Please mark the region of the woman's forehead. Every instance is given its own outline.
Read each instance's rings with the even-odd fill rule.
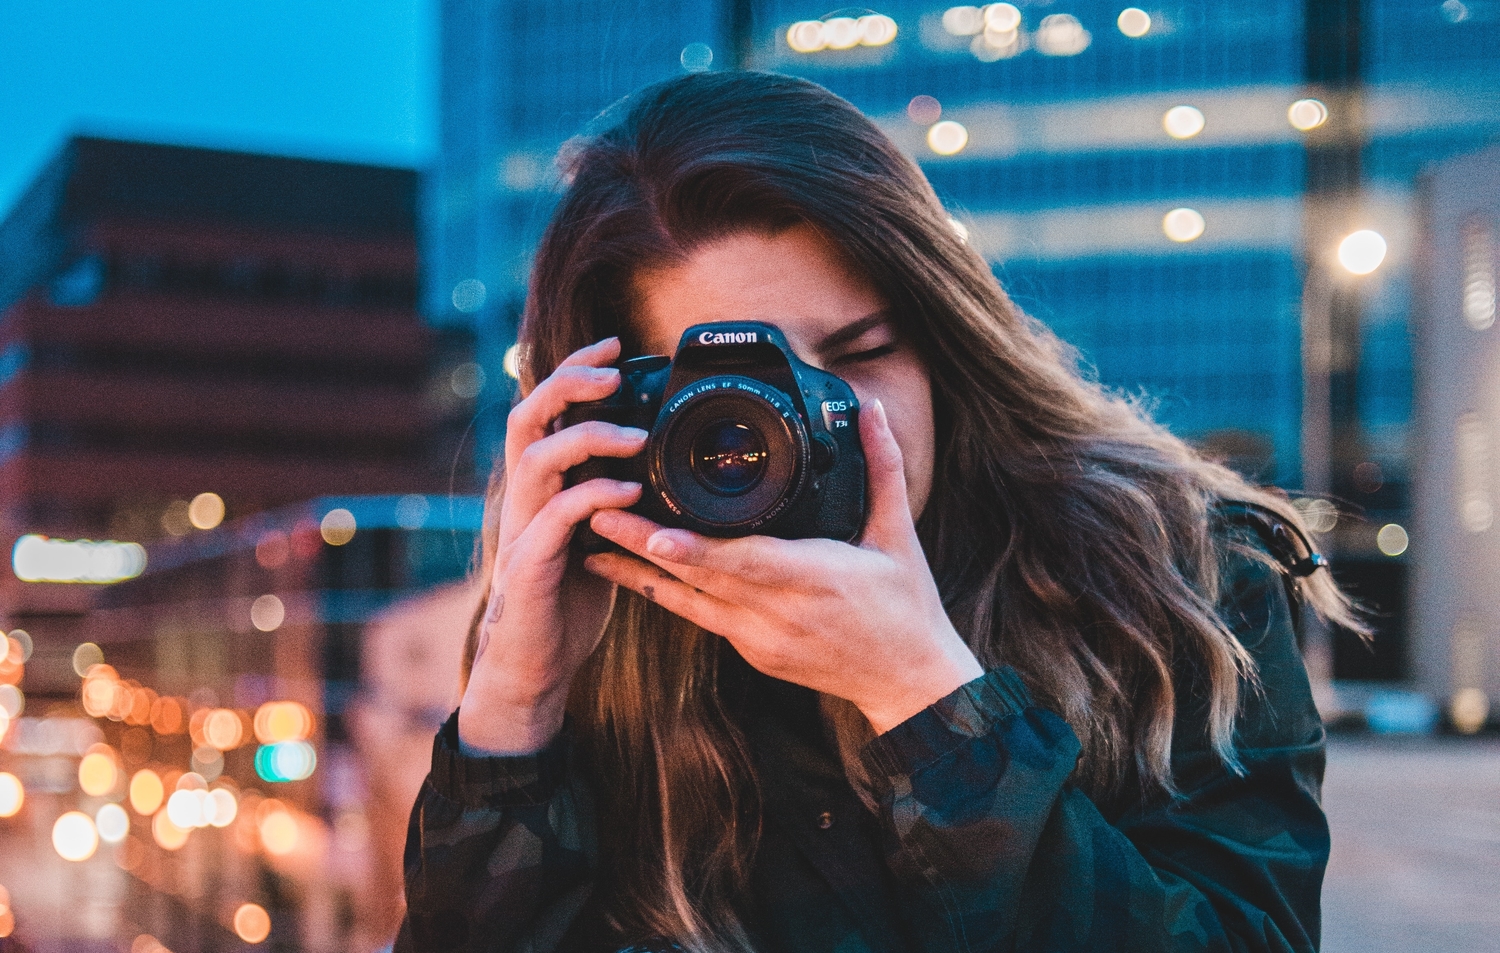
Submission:
[[[814,228],[799,226],[771,235],[749,232],[735,233],[697,248],[681,263],[636,275],[632,322],[644,353],[673,353],[683,332],[692,325],[716,321],[751,320],[773,323],[785,332],[794,349],[803,353],[816,350],[823,339],[850,324],[884,308],[885,303],[870,282],[847,265],[836,248]]]

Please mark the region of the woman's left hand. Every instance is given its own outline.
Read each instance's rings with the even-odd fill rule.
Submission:
[[[760,536],[718,540],[684,530],[663,528],[648,519],[620,510],[601,510],[592,518],[593,529],[642,559],[615,552],[590,556],[588,570],[655,601],[668,610],[728,639],[750,664],[766,674],[850,701],[860,709],[878,734],[887,731],[984,672],[946,615],[909,511],[901,453],[879,400],[868,404],[858,420],[868,468],[870,505],[866,525],[857,545],[825,539],[789,540]]]

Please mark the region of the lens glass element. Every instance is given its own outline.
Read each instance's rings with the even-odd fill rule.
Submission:
[[[710,422],[701,428],[693,440],[691,448],[691,466],[693,474],[706,489],[724,495],[737,495],[749,491],[760,481],[766,470],[769,456],[764,438],[758,431],[739,421],[721,418]]]

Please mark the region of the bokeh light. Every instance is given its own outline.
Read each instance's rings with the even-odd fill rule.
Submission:
[[[154,770],[148,768],[137,771],[131,780],[129,787],[129,800],[132,807],[139,815],[152,815],[159,809],[165,796],[165,788],[161,779]]]
[[[166,814],[174,825],[184,830],[202,826],[202,802],[199,791],[191,790],[177,790],[167,799]]]
[[[1001,33],[1009,33],[1018,30],[1022,22],[1022,14],[1018,7],[1008,2],[987,4],[983,9],[984,30],[988,32]]]
[[[1182,140],[1193,138],[1202,132],[1206,124],[1205,117],[1199,109],[1190,105],[1180,105],[1171,108],[1164,114],[1162,122],[1163,128],[1168,135],[1175,139]]]
[[[860,38],[858,22],[855,18],[839,16],[829,18],[823,22],[823,36],[824,44],[828,49],[837,50],[849,49],[859,44]]]
[[[356,531],[356,521],[354,516],[348,509],[340,508],[335,508],[326,513],[320,523],[320,532],[324,541],[330,545],[337,546],[345,545],[354,538]]]
[[[1405,528],[1398,524],[1390,523],[1381,527],[1376,538],[1378,548],[1384,555],[1392,557],[1398,556],[1406,552],[1410,542],[1409,535]]]
[[[188,500],[175,500],[168,505],[161,518],[161,527],[168,535],[181,537],[188,534],[193,528],[190,514],[191,506]]]
[[[258,776],[269,782],[282,782],[303,780],[311,776],[316,767],[316,750],[305,741],[291,740],[262,746],[257,750],[254,763]]]
[[[262,744],[273,744],[278,742],[307,739],[311,734],[314,726],[313,716],[306,706],[294,701],[277,701],[264,703],[257,709],[253,724],[255,736]]]
[[[1173,242],[1182,243],[1192,242],[1201,237],[1205,230],[1206,224],[1204,217],[1196,210],[1184,207],[1171,210],[1163,217],[1162,228],[1165,235]]]
[[[941,22],[945,30],[953,36],[971,36],[981,33],[985,27],[984,13],[979,7],[966,5],[948,8],[943,14]]]
[[[502,359],[502,368],[509,377],[516,380],[520,380],[520,345],[514,342],[506,350]]]
[[[205,806],[204,815],[211,826],[218,828],[225,828],[234,821],[238,812],[238,803],[233,792],[224,788],[218,788],[208,793],[212,807]]]
[[[271,920],[266,910],[258,904],[245,903],[236,910],[233,920],[234,930],[238,937],[246,943],[257,944],[268,938],[271,926]]]
[[[88,815],[78,811],[69,811],[60,816],[54,824],[52,834],[52,843],[59,856],[68,861],[80,862],[92,857],[98,847],[99,836],[93,820]]]
[[[178,734],[183,730],[183,706],[180,700],[170,697],[160,697],[153,703],[150,720],[151,727],[159,734],[167,735]]]
[[[1329,111],[1325,104],[1314,98],[1305,98],[1293,102],[1288,109],[1287,116],[1289,124],[1300,131],[1309,131],[1324,125],[1329,117]]]
[[[941,119],[942,107],[937,98],[923,94],[912,97],[906,109],[907,114],[911,121],[920,125],[929,126]]]
[[[928,131],[926,138],[927,144],[932,151],[940,155],[949,156],[954,155],[963,150],[969,142],[969,135],[966,127],[956,121],[944,120],[933,125]]]
[[[811,53],[822,49],[824,45],[823,32],[823,24],[819,21],[798,21],[787,30],[786,39],[789,47],[794,51],[800,53]]]
[[[267,852],[276,856],[286,855],[296,849],[300,834],[296,819],[286,810],[279,806],[265,812],[258,825],[258,829],[262,845]]]
[[[12,719],[20,717],[25,708],[25,695],[17,686],[9,684],[0,684],[0,714]],[[4,737],[5,731],[0,729],[0,738]]]
[[[1387,245],[1383,236],[1374,230],[1365,229],[1354,232],[1344,238],[1338,246],[1337,255],[1339,262],[1346,270],[1355,275],[1367,275],[1375,271],[1384,260],[1387,250]]]
[[[243,725],[239,715],[234,711],[227,709],[215,709],[204,720],[203,735],[209,745],[221,751],[232,750],[240,744],[243,738]]]
[[[470,361],[458,364],[449,374],[449,389],[457,397],[467,400],[477,397],[483,390],[487,380],[484,370],[478,363]]]
[[[104,662],[103,652],[97,644],[90,642],[85,642],[76,647],[72,656],[72,665],[75,673],[82,677],[86,676],[90,668]]]
[[[118,777],[118,772],[115,760],[111,754],[96,749],[87,754],[81,759],[78,770],[79,787],[87,794],[94,796],[102,796],[110,792],[114,787]]]
[[[898,33],[898,27],[895,20],[888,16],[881,14],[871,14],[859,18],[857,22],[860,43],[865,46],[876,47],[887,45],[895,39]]]
[[[279,628],[285,620],[285,608],[281,600],[275,594],[266,594],[255,599],[251,606],[250,616],[252,624],[255,628],[263,632],[272,632]]]
[[[174,823],[166,810],[156,812],[152,822],[152,830],[153,838],[158,845],[165,850],[172,851],[178,850],[186,844],[190,834],[190,829],[183,828]]]
[[[705,72],[710,69],[714,59],[714,54],[712,49],[707,43],[695,42],[685,46],[680,53],[679,60],[682,67],[686,72],[693,73]]]
[[[1045,56],[1072,56],[1081,53],[1091,45],[1091,35],[1077,18],[1070,14],[1052,14],[1042,18],[1035,35],[1036,49]]]
[[[1128,7],[1121,12],[1117,18],[1117,26],[1121,33],[1130,38],[1139,38],[1145,36],[1151,29],[1151,17],[1146,11],[1135,7]]]
[[[223,520],[226,512],[224,501],[217,493],[205,492],[195,496],[189,504],[188,517],[192,526],[200,530],[215,529]]]
[[[143,546],[133,542],[52,539],[38,534],[27,534],[16,539],[12,554],[13,571],[18,579],[28,582],[105,584],[120,582],[139,576],[146,566],[147,555]]]
[[[1449,715],[1455,729],[1464,734],[1473,734],[1483,728],[1488,719],[1490,708],[1488,696],[1481,688],[1468,687],[1456,692],[1450,702]]]
[[[484,305],[487,299],[487,288],[483,282],[475,278],[470,278],[458,282],[451,291],[451,302],[455,309],[462,313],[469,314],[479,311]]]
[[[23,783],[17,776],[8,772],[0,772],[0,818],[9,818],[15,816],[25,804],[25,791]]]
[[[128,814],[119,804],[109,803],[100,807],[95,815],[95,825],[101,840],[110,844],[117,844],[123,841],[128,834],[130,825]]]

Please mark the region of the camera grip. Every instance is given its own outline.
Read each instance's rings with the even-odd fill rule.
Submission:
[[[622,426],[649,426],[649,421],[638,420],[643,415],[631,408],[621,406],[616,402],[607,400],[572,405],[565,409],[559,420],[559,427],[566,427],[592,420],[600,420]],[[564,487],[572,487],[596,478],[639,481],[641,476],[628,460],[608,457],[592,457],[564,473]],[[619,547],[595,533],[587,523],[582,523],[575,530],[571,545],[575,552],[589,554],[610,551],[619,551]]]

